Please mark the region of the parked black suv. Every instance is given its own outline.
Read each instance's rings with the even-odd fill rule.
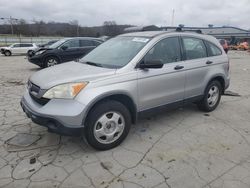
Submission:
[[[75,60],[81,58],[103,42],[103,41],[97,38],[83,37],[78,37],[74,38],[65,38],[58,41],[47,48],[40,48],[32,53],[28,54],[28,58],[29,62],[33,63],[43,68],[66,62]]]

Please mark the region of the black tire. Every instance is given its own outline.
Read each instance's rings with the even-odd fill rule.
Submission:
[[[11,56],[11,51],[8,50],[4,52],[4,55],[7,56]]]
[[[199,109],[205,112],[210,112],[214,110],[215,110],[219,103],[221,98],[222,92],[222,87],[220,82],[216,80],[214,80],[210,82],[206,88],[203,99],[200,101],[199,101],[197,105]],[[209,91],[213,88],[218,88],[218,97],[216,101],[216,102],[209,104],[208,98],[210,97]]]
[[[117,101],[112,100],[109,100],[102,102],[93,107],[93,108],[89,113],[85,123],[84,135],[89,145],[98,150],[107,150],[113,148],[117,146],[125,139],[129,132],[131,125],[131,115],[128,109],[121,103]],[[94,131],[98,120],[108,112],[116,112],[123,116],[123,119],[125,123],[123,130],[119,133],[117,133],[121,135],[113,142],[111,143],[102,143],[97,140],[99,139],[96,139]]]
[[[48,56],[47,58],[46,56],[44,63],[43,64],[43,68],[50,67],[56,65],[60,63],[59,59],[57,57],[53,56]],[[51,66],[50,61],[54,61],[56,63],[53,65],[52,64]]]
[[[27,53],[27,57],[30,57],[34,55],[35,51],[33,50],[29,50]]]

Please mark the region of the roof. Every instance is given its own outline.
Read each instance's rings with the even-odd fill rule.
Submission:
[[[145,31],[143,32],[138,32],[128,33],[120,35],[121,36],[125,36],[140,37],[145,37],[152,38],[159,35],[166,33],[170,33],[167,31]]]
[[[76,39],[83,39],[96,40],[101,40],[103,39],[92,37],[66,37],[61,39],[65,40]]]
[[[217,26],[209,27],[188,27],[184,26],[183,28],[188,29],[197,29],[195,30],[200,29],[234,29],[247,32],[250,32],[250,31],[236,27],[230,26],[224,26],[218,27],[220,26],[215,27]],[[175,29],[179,26],[175,27],[177,26],[168,26],[164,28],[167,28],[172,29],[170,28]]]
[[[124,29],[124,32],[133,32],[148,31],[160,31],[160,28],[154,25],[150,25],[146,26],[135,26],[129,27]]]
[[[136,32],[128,33],[120,35],[118,36],[135,37],[140,37],[153,38],[160,35],[167,34],[174,34],[181,35],[179,34],[183,35],[184,34],[195,35],[208,36],[203,34],[198,33],[194,30],[195,31],[185,31],[187,32],[183,31],[184,32],[180,31],[175,31],[175,30],[173,31],[150,31]]]

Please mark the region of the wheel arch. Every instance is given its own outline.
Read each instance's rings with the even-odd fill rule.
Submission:
[[[48,53],[50,54],[46,54],[42,59],[44,60],[42,60],[43,64],[44,64],[47,58],[50,57],[56,57],[59,61],[61,64],[62,60],[60,57],[61,56],[57,56],[59,55],[52,53]]]
[[[83,118],[83,126],[89,114],[94,107],[104,101],[110,100],[114,100],[119,102],[123,104],[123,105],[127,107],[131,115],[132,121],[132,123],[136,123],[137,119],[137,108],[135,103],[131,96],[130,96],[126,93],[120,92],[116,92],[118,93],[114,93],[110,94],[111,93],[105,94],[95,99],[88,106],[85,114]]]
[[[12,55],[12,51],[10,49],[6,49],[5,48],[4,53],[9,52],[10,54],[11,55]]]
[[[225,79],[223,75],[214,75],[216,76],[212,77],[206,85],[207,88],[208,84],[215,80],[219,81],[222,87],[222,94],[224,94],[225,88]],[[205,93],[205,90],[204,91]]]

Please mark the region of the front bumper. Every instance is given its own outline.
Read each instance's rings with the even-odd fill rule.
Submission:
[[[4,54],[5,52],[5,50],[4,49],[0,49],[1,54]]]
[[[84,128],[82,121],[84,112],[85,106],[74,100],[67,100],[57,99],[49,101],[45,106],[41,105],[35,102],[30,96],[28,91],[21,100],[20,104],[27,117],[31,119],[35,123],[43,126],[48,128],[48,131],[56,133],[63,135],[76,136],[80,136]]]
[[[42,66],[43,65],[42,58],[43,57],[37,56],[33,56],[29,57],[28,55],[28,61],[39,66]]]

